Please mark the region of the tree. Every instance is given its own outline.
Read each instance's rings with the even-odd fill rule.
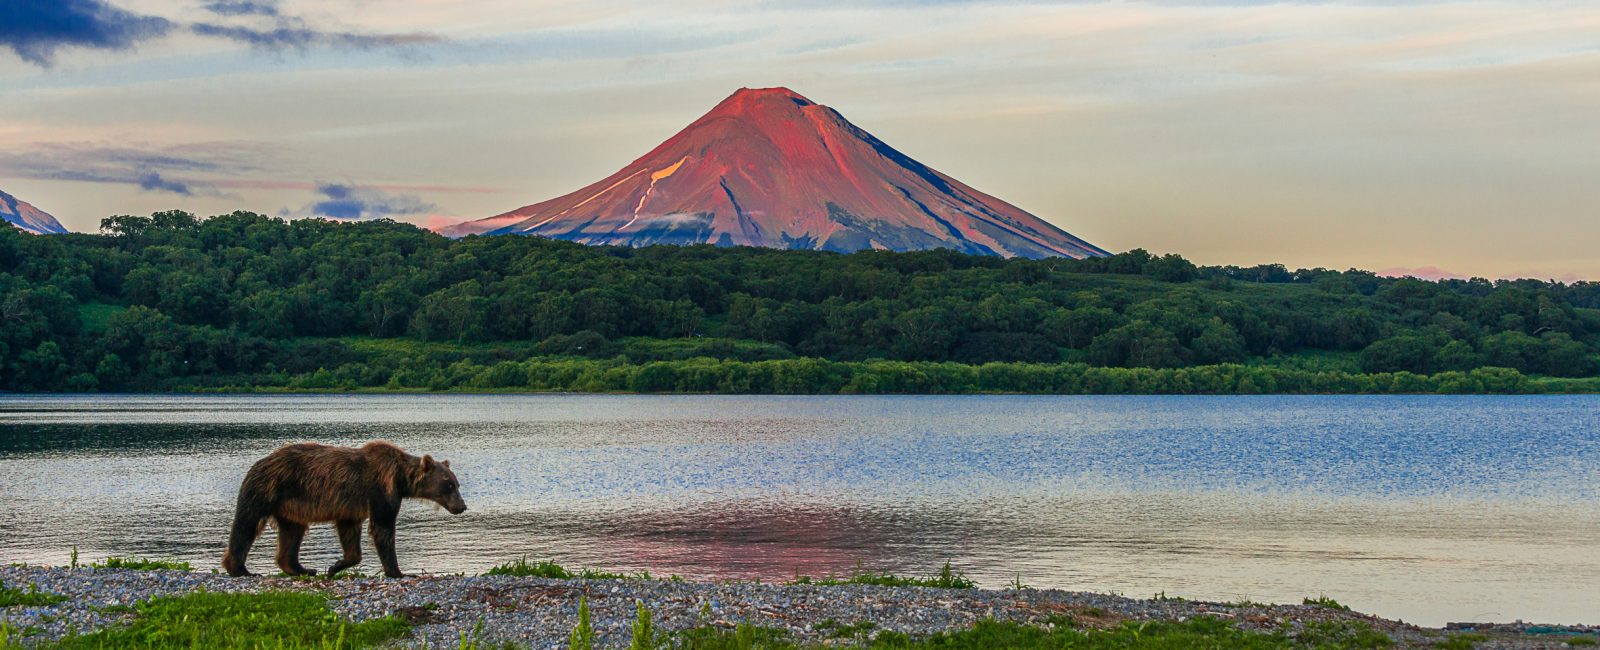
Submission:
[[[430,294],[423,298],[411,321],[411,331],[417,336],[426,340],[452,340],[463,342],[480,337],[483,330],[483,321],[486,315],[487,299],[480,295],[480,284],[475,280],[470,280]]]
[[[896,358],[912,360],[944,360],[948,356],[950,347],[958,336],[951,326],[951,319],[948,313],[936,307],[923,307],[905,312],[894,318],[893,326],[897,335],[894,344]]]
[[[1038,334],[1023,332],[970,332],[962,336],[952,355],[953,360],[971,364],[980,364],[993,361],[1044,363],[1055,362],[1060,359],[1060,350],[1048,340]]]
[[[1167,254],[1162,256],[1152,258],[1142,267],[1142,273],[1162,281],[1177,283],[1188,282],[1198,277],[1198,271],[1194,264],[1176,254]]]
[[[1434,358],[1439,354],[1440,346],[1431,338],[1415,334],[1406,334],[1376,341],[1361,352],[1360,362],[1362,369],[1367,372],[1392,372],[1407,371],[1426,375],[1431,370]]]
[[[1097,337],[1124,323],[1125,319],[1112,310],[1100,307],[1081,307],[1076,309],[1057,309],[1046,318],[1042,328],[1044,334],[1052,341],[1062,346],[1074,348],[1082,348],[1087,346]]]
[[[1097,365],[1110,366],[1156,368],[1165,368],[1183,366],[1188,353],[1171,332],[1146,321],[1137,320],[1107,332],[1094,339],[1086,351],[1086,357]]]
[[[375,337],[393,336],[403,332],[407,323],[421,301],[403,280],[392,280],[362,293],[357,304],[365,331]]]
[[[1232,363],[1245,360],[1247,353],[1244,339],[1232,326],[1216,317],[1211,317],[1201,334],[1192,340],[1190,346],[1196,363],[1203,364]]]

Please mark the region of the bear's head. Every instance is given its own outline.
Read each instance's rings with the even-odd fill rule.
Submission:
[[[468,508],[459,492],[459,482],[450,467],[449,461],[435,461],[430,455],[424,455],[420,462],[412,493],[416,497],[433,501],[453,514],[460,514]]]

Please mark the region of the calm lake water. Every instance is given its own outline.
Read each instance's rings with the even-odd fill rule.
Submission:
[[[218,566],[238,482],[252,462],[282,444],[306,439],[349,445],[380,437],[454,462],[470,511],[457,517],[418,502],[402,510],[398,547],[406,571],[477,572],[523,554],[566,564],[698,577],[784,579],[850,572],[854,567],[926,574],[948,560],[987,587],[1002,587],[1018,577],[1030,586],[1211,599],[1289,602],[1324,593],[1361,610],[1431,625],[1452,621],[1524,619],[1555,623],[1600,622],[1600,397],[1104,397],[390,396],[95,396],[0,396],[0,562],[65,563],[74,544],[86,561],[112,554],[182,558],[203,570]],[[319,527],[307,539],[306,565],[323,570],[338,554],[331,528]],[[270,530],[250,558],[254,570],[272,570]],[[378,571],[370,549],[362,570]]]

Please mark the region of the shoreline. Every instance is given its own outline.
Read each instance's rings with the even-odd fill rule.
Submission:
[[[816,397],[1427,397],[1588,397],[1600,395],[1600,389],[1589,391],[1481,392],[1123,392],[1110,393],[1082,392],[973,391],[951,392],[880,392],[788,393],[663,391],[580,391],[556,389],[474,388],[469,387],[446,389],[366,387],[340,388],[298,388],[274,386],[234,387],[218,388],[177,387],[171,390],[83,392],[23,392],[0,390],[0,397],[31,397],[120,396],[136,397],[203,396],[347,395],[352,396],[383,395],[406,396],[637,396],[684,397],[778,397],[793,398]]]
[[[131,606],[149,599],[199,593],[321,592],[327,594],[329,609],[350,624],[397,615],[411,625],[408,635],[398,640],[398,647],[454,647],[468,634],[485,643],[535,648],[566,647],[582,600],[591,608],[596,647],[627,647],[640,603],[653,613],[656,628],[664,634],[708,626],[733,630],[740,623],[778,630],[799,645],[863,645],[882,633],[900,633],[915,639],[938,633],[967,630],[986,619],[1047,628],[1068,619],[1076,629],[1109,629],[1152,621],[1184,622],[1208,616],[1252,632],[1296,635],[1328,625],[1370,629],[1389,637],[1395,647],[1425,648],[1465,635],[1476,648],[1566,648],[1570,639],[1600,639],[1600,625],[1546,626],[1531,624],[1450,624],[1443,628],[1426,628],[1349,610],[1331,601],[1303,604],[1219,603],[1170,598],[1137,599],[1114,595],[1031,588],[995,589],[688,581],[642,578],[559,579],[506,576],[420,576],[393,580],[377,578],[301,579],[278,577],[232,578],[218,574],[187,571],[13,566],[0,568],[0,581],[9,589],[31,589],[65,598],[52,604],[0,608],[0,618],[25,645],[128,624],[136,616]]]

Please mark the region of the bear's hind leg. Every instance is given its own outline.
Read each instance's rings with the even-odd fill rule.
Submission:
[[[280,517],[276,519],[279,537],[276,561],[278,565],[283,572],[291,576],[310,575],[315,575],[315,571],[307,569],[300,564],[299,557],[300,546],[307,529],[307,525],[286,521]]]
[[[242,503],[237,509],[229,537],[228,546],[222,561],[223,568],[230,576],[237,577],[254,575],[246,569],[246,560],[251,548],[263,529],[266,522],[267,514],[266,510],[251,507]]]
[[[358,519],[350,520],[336,521],[336,528],[343,551],[343,557],[327,571],[327,576],[332,577],[337,573],[348,568],[359,564],[362,558],[361,549],[361,527],[362,521]]]

